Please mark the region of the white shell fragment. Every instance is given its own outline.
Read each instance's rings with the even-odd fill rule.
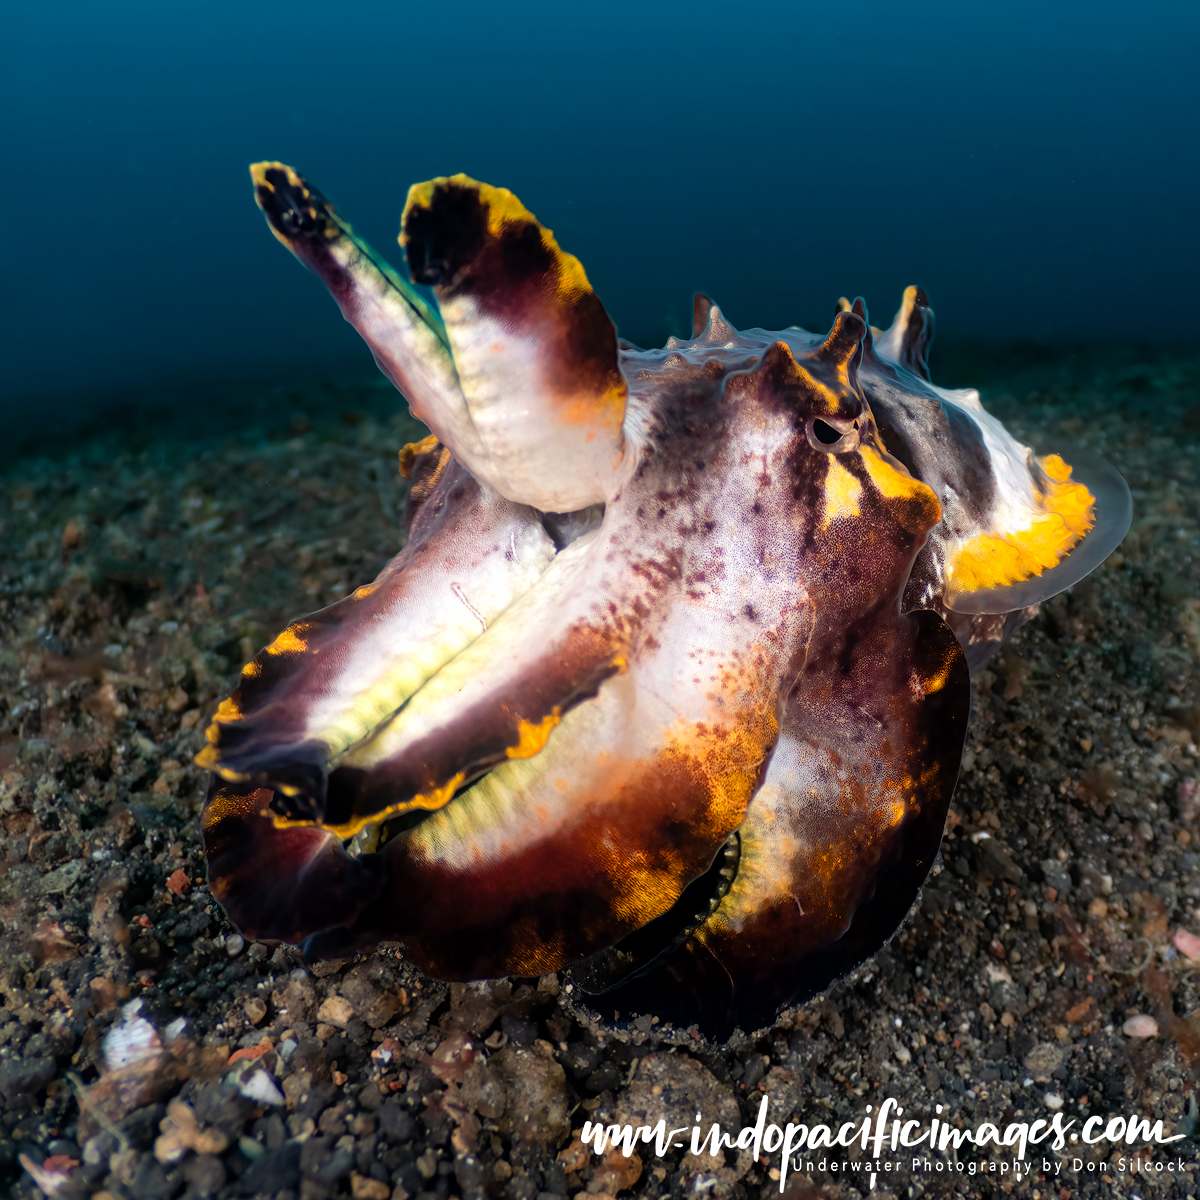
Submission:
[[[1152,1016],[1141,1014],[1136,1014],[1127,1018],[1122,1027],[1123,1032],[1127,1037],[1144,1039],[1157,1036],[1159,1029],[1157,1021]]]
[[[150,1022],[138,1015],[142,1005],[141,999],[135,999],[123,1007],[121,1020],[105,1035],[102,1045],[106,1070],[113,1071],[142,1063],[161,1055],[163,1047],[158,1032]]]
[[[238,1081],[238,1088],[243,1096],[258,1103],[275,1106],[279,1106],[285,1104],[285,1098],[271,1078],[263,1068],[257,1068]]]

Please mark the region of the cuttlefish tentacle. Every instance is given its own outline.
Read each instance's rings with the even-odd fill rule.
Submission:
[[[414,281],[433,287],[473,427],[487,457],[486,465],[463,455],[463,462],[505,495],[547,511],[568,512],[606,500],[612,494],[625,453],[623,426],[628,387],[620,369],[616,332],[578,259],[567,253],[511,192],[458,175],[413,186],[403,213],[401,239]]]
[[[736,874],[710,916],[662,957],[647,963],[620,962],[628,977],[597,998],[603,1009],[655,1012],[684,1026],[696,1021],[709,1033],[725,1037],[738,1025],[749,1031],[769,1021],[783,1004],[803,1002],[880,947],[907,912],[936,853],[956,777],[970,703],[966,658],[950,630],[935,614],[925,611],[860,625],[847,633],[848,652],[836,681],[824,661],[813,657],[789,698],[780,738],[765,778],[740,830]]]
[[[441,317],[422,295],[364,241],[338,213],[332,203],[289,166],[276,162],[260,162],[251,166],[255,198],[276,238],[326,285],[347,320],[365,340],[382,372],[406,397],[414,414],[464,457],[481,452],[461,390]]]
[[[251,167],[256,199],[276,237],[325,282],[346,317],[368,343],[383,373],[404,393],[415,416],[426,424],[478,481],[508,499],[549,512],[571,512],[605,500],[617,485],[625,458],[624,414],[628,388],[620,369],[616,332],[577,259],[561,250],[553,236],[508,192],[459,176],[418,185],[409,192],[401,237],[416,282],[433,286],[440,307],[436,310],[358,236],[321,194],[289,166],[268,162]]]
[[[329,607],[292,624],[244,668],[239,686],[218,710],[198,761],[227,780],[277,788],[294,799],[293,808],[312,818],[323,815],[326,777],[332,763],[405,705],[448,662],[485,633],[491,623],[538,582],[555,557],[556,549],[535,510],[506,501],[481,485],[439,448],[416,459],[431,469],[417,474],[437,478],[415,511],[406,548],[369,584]]]
[[[667,681],[654,678],[674,664],[660,661],[611,677],[594,696],[546,727],[533,727],[500,765],[372,853],[354,857],[343,848],[342,835],[303,826],[329,840],[321,846],[340,872],[335,891],[376,895],[374,903],[351,912],[319,910],[297,940],[309,937],[305,952],[324,958],[388,939],[401,939],[411,960],[439,977],[468,979],[508,973],[533,974],[556,969],[621,937],[670,908],[690,879],[703,872],[724,840],[743,820],[777,735],[778,663],[765,650],[744,664],[740,693],[727,681],[720,701],[708,700],[708,720],[688,720],[662,695]],[[213,890],[239,927],[263,937],[279,918],[243,880],[253,872],[240,866],[250,845],[273,854],[279,821],[268,808],[272,797],[259,795],[257,811],[244,798],[206,830]]]
[[[536,589],[512,606],[479,638],[450,661],[400,710],[345,756],[331,778],[326,823],[351,826],[419,797],[418,807],[440,807],[461,784],[550,733],[564,713],[595,692],[604,679],[627,668],[631,629],[607,617],[587,594],[597,572],[588,552],[591,538],[578,540],[556,557]]]

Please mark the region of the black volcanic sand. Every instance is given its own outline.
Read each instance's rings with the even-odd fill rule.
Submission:
[[[0,502],[0,1183],[35,1197],[35,1174],[58,1196],[494,1197],[778,1195],[778,1153],[756,1164],[748,1152],[592,1157],[575,1135],[586,1120],[751,1125],[766,1094],[772,1119],[841,1125],[890,1095],[924,1123],[938,1104],[956,1125],[1138,1113],[1162,1118],[1168,1132],[1196,1130],[1200,1032],[1197,986],[1200,889],[1200,492],[1192,485],[1200,448],[1199,365],[1193,356],[1131,350],[1100,354],[960,353],[951,374],[983,384],[988,407],[1043,450],[1067,440],[1098,449],[1124,471],[1135,494],[1135,526],[1122,548],[1090,579],[1049,603],[977,680],[968,750],[942,854],[920,902],[892,944],[824,999],[784,1016],[774,1029],[718,1046],[642,1019],[616,1032],[590,1022],[556,978],[453,987],[419,978],[394,952],[306,968],[291,949],[245,943],[207,892],[197,821],[207,778],[190,764],[214,707],[234,684],[240,664],[288,620],[366,582],[399,547],[397,449],[421,433],[376,382],[275,395],[247,427],[200,438],[170,426],[52,447],[9,468]],[[1031,1176],[912,1171],[903,1152],[884,1155],[903,1169],[879,1175],[876,1194],[1193,1194],[1197,1149],[1190,1137],[1156,1156],[1187,1161],[1191,1174],[1122,1174],[1113,1148],[1108,1173],[1071,1170],[1082,1149],[1034,1149]],[[792,1180],[790,1195],[856,1196],[868,1181],[820,1163]],[[124,1021],[129,1065],[120,1068],[110,1031]]]

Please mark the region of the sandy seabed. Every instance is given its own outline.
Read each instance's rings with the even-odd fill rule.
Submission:
[[[291,949],[249,943],[231,928],[205,886],[198,817],[208,779],[191,764],[214,706],[232,687],[242,662],[289,620],[369,580],[400,545],[397,449],[422,433],[374,383],[279,393],[244,426],[201,438],[165,426],[45,447],[6,469],[0,504],[0,1181],[15,1196],[366,1198],[372,1200],[779,1194],[779,1155],[726,1148],[715,1156],[646,1146],[596,1157],[578,1139],[585,1121],[709,1129],[753,1126],[765,1094],[771,1123],[858,1124],[887,1096],[925,1126],[935,1115],[960,1127],[1140,1115],[1188,1137],[1157,1149],[1138,1144],[1031,1148],[1019,1170],[1009,1149],[940,1155],[885,1151],[874,1195],[1193,1195],[1200,1186],[1196,1089],[1200,1058],[1200,490],[1200,363],[1188,354],[1134,350],[990,357],[975,373],[988,407],[1043,452],[1068,441],[1100,451],[1124,472],[1136,498],[1133,530],[1095,576],[1047,604],[975,681],[973,722],[945,842],[922,898],[894,940],[852,979],[766,1030],[717,1046],[643,1018],[615,1031],[590,1020],[557,977],[453,987],[423,979],[394,952],[306,967]],[[854,1197],[871,1189],[861,1154],[805,1152],[787,1182],[788,1195]]]

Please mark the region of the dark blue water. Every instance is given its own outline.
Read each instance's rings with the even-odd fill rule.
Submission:
[[[687,327],[692,289],[708,290],[737,325],[825,327],[838,295],[866,295],[875,322],[886,324],[906,283],[922,283],[936,308],[941,335],[1053,341],[1188,341],[1199,327],[1197,228],[1200,9],[1191,3],[809,3],[563,5],[446,3],[63,3],[9,10],[0,51],[0,98],[6,118],[3,261],[3,416],[28,428],[134,392],[186,404],[244,381],[302,378],[370,364],[321,287],[271,237],[253,203],[245,164],[264,157],[291,162],[331,197],[361,233],[398,262],[397,223],[409,183],[458,171],[513,189],[582,261],[622,334],[646,343]]]

